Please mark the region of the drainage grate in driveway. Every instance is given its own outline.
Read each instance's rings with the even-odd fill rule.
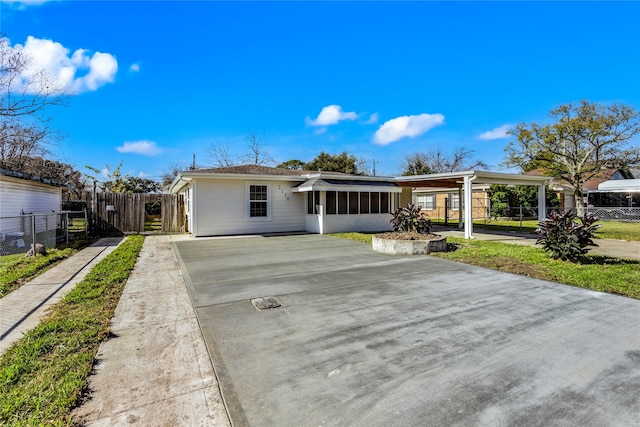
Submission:
[[[278,308],[278,307],[282,307],[278,300],[274,297],[268,296],[270,297],[263,297],[251,299],[252,305],[259,311]]]

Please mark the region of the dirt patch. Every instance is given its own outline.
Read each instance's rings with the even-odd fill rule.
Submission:
[[[525,276],[539,279],[552,281],[555,279],[553,274],[544,267],[530,264],[514,258],[506,257],[490,257],[490,258],[467,260],[463,261],[476,265],[501,271]]]
[[[443,236],[435,234],[427,233],[403,232],[388,232],[384,233],[376,234],[376,237],[381,239],[396,240],[437,240],[442,238]]]

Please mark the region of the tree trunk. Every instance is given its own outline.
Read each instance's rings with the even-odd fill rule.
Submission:
[[[576,212],[578,216],[583,217],[585,213],[585,209],[584,206],[582,193],[580,188],[576,188],[575,190],[574,188],[574,199]]]

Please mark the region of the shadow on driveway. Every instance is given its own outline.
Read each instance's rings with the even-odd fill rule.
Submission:
[[[373,253],[368,246],[336,238],[314,235],[263,238],[193,239],[174,243],[232,422],[237,426],[401,425],[546,426],[550,425],[611,426],[640,424],[640,301],[474,267],[425,256],[403,257]],[[281,307],[258,311],[250,300],[261,297],[274,297]]]

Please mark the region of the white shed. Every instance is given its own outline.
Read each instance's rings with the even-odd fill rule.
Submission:
[[[32,212],[36,214],[58,212],[61,210],[62,197],[61,187],[52,183],[42,182],[32,177],[17,173],[5,171],[0,171],[0,217],[6,217],[17,216]]]

